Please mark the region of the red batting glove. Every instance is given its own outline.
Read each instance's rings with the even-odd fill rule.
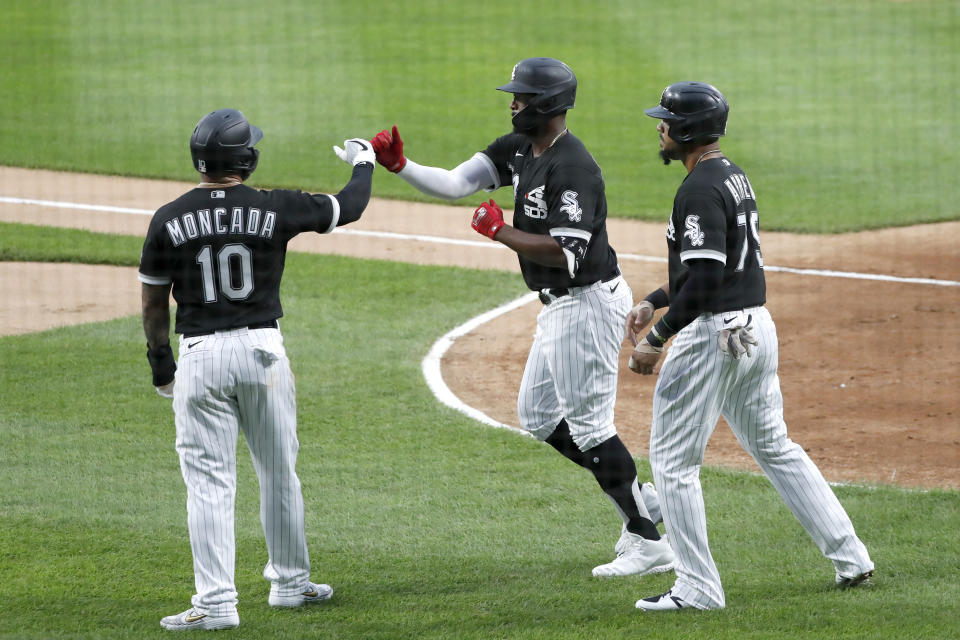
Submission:
[[[377,134],[371,141],[373,147],[375,152],[377,161],[388,170],[395,173],[400,172],[404,167],[406,163],[406,159],[403,154],[403,143],[401,139],[396,124],[392,128],[392,133],[385,130]]]
[[[499,206],[491,199],[489,203],[485,202],[476,209],[474,213],[471,225],[473,229],[491,239],[495,239],[497,232],[504,226],[503,213]]]

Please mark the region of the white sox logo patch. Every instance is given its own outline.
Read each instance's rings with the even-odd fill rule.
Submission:
[[[690,238],[690,242],[693,247],[698,247],[704,244],[705,235],[701,230],[699,224],[699,216],[695,215],[689,215],[685,220],[685,228],[684,237]]]
[[[543,198],[546,185],[542,185],[525,194],[525,198],[535,204],[532,206],[524,203],[524,213],[529,217],[536,219],[547,219],[547,205]]]
[[[562,194],[561,199],[564,204],[560,207],[560,211],[567,214],[570,221],[573,222],[579,222],[582,218],[582,210],[578,202],[578,193],[571,190],[567,190]]]
[[[671,241],[676,241],[676,233],[674,223],[672,218],[671,218],[668,225],[666,233],[666,238]]]

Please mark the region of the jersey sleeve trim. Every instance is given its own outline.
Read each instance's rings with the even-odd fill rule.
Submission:
[[[552,237],[561,237],[566,236],[579,238],[588,242],[592,239],[592,234],[588,231],[581,229],[562,227],[554,227],[556,228],[551,228],[549,232]]]
[[[138,271],[138,280],[145,284],[162,286],[163,285],[168,285],[172,283],[172,279],[170,277],[154,276],[150,276]]]
[[[331,233],[336,228],[340,218],[340,204],[335,196],[328,194],[324,194],[331,200],[332,210],[332,219],[328,228],[321,233],[325,234]]]
[[[499,175],[493,162],[492,159],[482,152],[476,152],[473,157],[483,162],[483,163],[491,178],[490,186],[484,187],[484,190],[488,192],[492,192],[496,190],[500,187]]]
[[[695,259],[708,259],[718,261],[725,265],[726,263],[726,256],[723,252],[703,249],[705,250],[695,250],[680,252],[680,258],[681,262],[685,263],[690,260]]]
[[[557,241],[564,254],[567,264],[567,270],[571,279],[575,278],[580,266],[580,261],[586,253],[587,247],[592,236],[590,232],[580,229],[564,227],[556,227],[549,230],[550,235]]]

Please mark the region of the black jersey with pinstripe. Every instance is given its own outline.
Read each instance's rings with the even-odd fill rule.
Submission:
[[[140,280],[147,284],[172,284],[172,294],[177,304],[176,333],[195,334],[262,323],[282,316],[279,291],[288,240],[303,231],[330,232],[338,225],[340,205],[334,196],[287,190],[258,190],[241,184],[222,188],[196,188],[160,208],[151,220],[140,260]]]
[[[765,301],[765,279],[759,241],[758,213],[755,193],[743,171],[728,158],[703,159],[685,178],[676,195],[666,236],[668,240],[670,297],[674,298],[688,276],[687,261],[697,259],[715,260],[724,264],[721,287],[712,298],[707,311],[716,313],[763,305]]]
[[[527,136],[514,133],[499,137],[482,152],[494,163],[499,181],[498,187],[512,184],[514,189],[514,227],[525,232],[553,236],[564,250],[568,258],[568,268],[549,268],[519,255],[520,268],[526,283],[531,290],[587,285],[617,275],[617,256],[609,244],[606,226],[607,208],[603,176],[599,166],[580,140],[567,131],[538,157],[534,157],[531,142]]]

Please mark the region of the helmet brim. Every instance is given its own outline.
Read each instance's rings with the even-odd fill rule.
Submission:
[[[651,117],[664,120],[677,119],[677,115],[662,106],[663,105],[657,105],[657,106],[643,110],[645,114]]]
[[[250,132],[250,140],[248,144],[249,148],[255,146],[263,137],[263,133],[261,129],[253,124],[249,124]]]
[[[498,90],[516,94],[540,94],[544,92],[543,88],[537,87],[513,80],[512,81],[497,88]]]

